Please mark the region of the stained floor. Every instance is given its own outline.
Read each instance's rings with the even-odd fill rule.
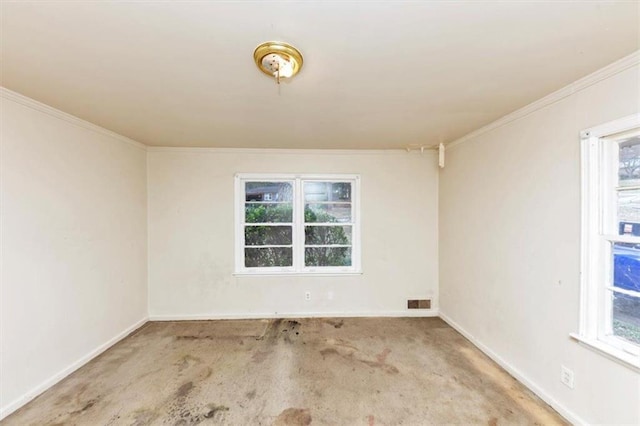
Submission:
[[[3,421],[3,425],[189,425],[203,424],[254,425],[422,425],[430,424],[541,425],[567,424],[559,415],[494,363],[458,333],[438,318],[351,318],[347,319],[301,319],[165,322],[150,322],[134,333]]]

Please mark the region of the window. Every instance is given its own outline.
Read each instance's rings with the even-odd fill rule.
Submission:
[[[359,177],[352,175],[260,175],[238,174],[236,180],[236,274],[298,273],[360,273],[359,223]]]
[[[582,132],[583,181],[582,266],[582,296],[580,334],[573,336],[634,367],[640,368],[640,115],[630,117]]]

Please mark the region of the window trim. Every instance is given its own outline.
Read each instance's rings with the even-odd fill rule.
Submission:
[[[356,174],[292,174],[270,173],[236,173],[235,178],[235,204],[234,220],[235,242],[235,267],[233,275],[238,276],[272,276],[276,275],[297,276],[327,276],[358,275],[362,274],[361,265],[360,199],[360,176]],[[258,180],[292,182],[294,187],[292,234],[293,266],[289,267],[248,268],[244,266],[244,222],[245,202],[243,182],[248,180]],[[352,233],[351,250],[352,265],[348,267],[310,267],[304,266],[304,204],[303,181],[313,181],[313,180],[325,182],[344,182],[348,181],[352,183],[351,205],[352,209]]]
[[[605,319],[611,302],[607,302],[608,293],[606,279],[613,262],[602,260],[611,258],[611,241],[621,241],[640,242],[640,237],[633,237],[607,234],[605,221],[611,217],[611,175],[608,171],[606,163],[613,161],[611,157],[611,148],[602,143],[604,138],[640,127],[640,114],[635,114],[585,130],[580,133],[581,145],[581,261],[579,332],[569,334],[573,338],[605,356],[640,372],[640,348],[618,337],[606,335],[605,325],[609,322]]]

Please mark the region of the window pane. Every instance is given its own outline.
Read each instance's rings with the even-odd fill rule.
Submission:
[[[293,209],[292,204],[288,203],[278,204],[255,204],[245,204],[245,223],[292,223]]]
[[[620,186],[629,186],[640,185],[640,136],[635,136],[619,142],[619,164],[618,173]]]
[[[640,250],[635,244],[621,243],[613,243],[613,250],[614,265],[613,276],[613,285],[618,288],[640,292]]]
[[[245,248],[245,267],[281,267],[292,266],[292,248],[270,247],[272,248]]]
[[[307,204],[305,207],[305,222],[310,223],[323,223],[346,222],[351,222],[351,204]]]
[[[351,183],[347,182],[328,182],[306,181],[304,183],[304,193],[305,201],[316,202],[336,201],[349,202],[351,201]]]
[[[351,266],[351,247],[315,247],[309,248],[308,246],[305,250],[305,266]]]
[[[640,298],[613,292],[613,331],[614,335],[625,339],[636,344],[640,344]]]
[[[249,246],[272,245],[292,245],[292,226],[245,226],[245,245]]]
[[[351,226],[305,226],[305,245],[322,245],[345,244],[351,244],[351,237],[352,231]]]
[[[617,208],[618,214],[618,219],[619,235],[633,235],[640,236],[640,189],[618,190],[618,204]]]
[[[245,182],[245,201],[292,201],[293,187],[292,182]]]

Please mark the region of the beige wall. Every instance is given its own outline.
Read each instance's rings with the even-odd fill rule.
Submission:
[[[64,376],[147,316],[146,250],[146,154],[144,148],[124,142],[117,138],[79,125],[77,119],[65,120],[32,107],[37,103],[24,99],[20,102],[5,98],[3,91],[0,142],[1,165],[0,174],[2,267],[0,285],[0,418]]]
[[[580,151],[579,132],[583,129],[635,113],[640,110],[639,68],[635,66],[516,121],[473,138],[448,151],[446,169],[440,174],[440,275],[441,313],[505,363],[532,387],[567,410],[562,414],[591,423],[640,423],[640,374],[582,346],[569,338],[569,333],[578,331],[580,268]],[[575,371],[575,389],[566,388],[559,380],[561,364]]]
[[[406,310],[407,298],[430,297],[437,310],[438,275],[437,255],[437,161],[432,153],[393,151],[361,152],[330,152],[181,149],[149,149],[148,156],[149,231],[149,271],[150,317],[155,318],[171,318],[260,317],[278,315],[405,315],[417,312]],[[234,277],[234,174],[239,172],[304,173],[352,173],[361,175],[362,275],[334,277],[284,276],[270,277]],[[304,301],[305,290],[312,292],[312,301]]]

